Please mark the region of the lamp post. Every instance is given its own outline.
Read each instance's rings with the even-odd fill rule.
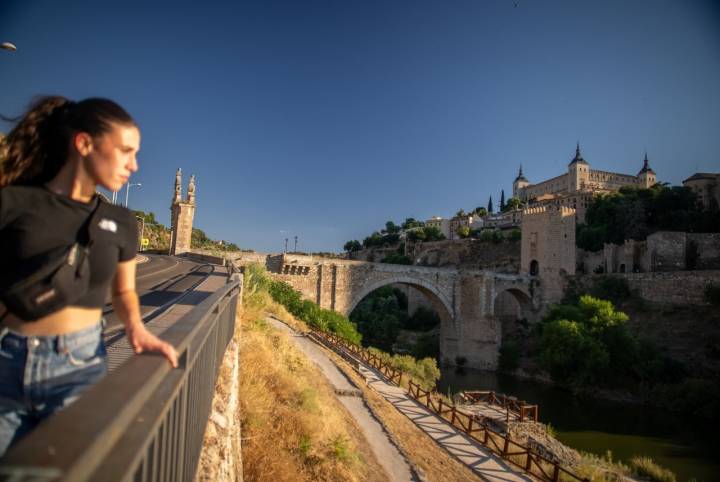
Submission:
[[[136,186],[140,187],[143,185],[140,183],[134,183],[128,182],[126,186],[126,194],[125,207],[128,208],[129,191],[132,186]]]

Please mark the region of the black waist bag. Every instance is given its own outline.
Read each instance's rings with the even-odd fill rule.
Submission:
[[[48,315],[78,301],[88,290],[90,277],[89,252],[92,241],[90,226],[94,226],[101,202],[98,198],[98,204],[88,218],[80,234],[81,239],[69,247],[63,247],[44,253],[26,261],[23,272],[31,272],[19,280],[5,285],[2,295],[2,299],[8,311],[25,321],[33,321]]]

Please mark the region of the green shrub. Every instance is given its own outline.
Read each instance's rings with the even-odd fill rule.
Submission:
[[[302,299],[301,294],[286,282],[270,280],[268,290],[273,300],[282,305],[294,316],[311,326],[324,331],[329,331],[354,344],[359,344],[362,338],[355,325],[343,315],[332,310],[323,309],[311,301]]]
[[[661,466],[652,460],[652,458],[645,456],[637,456],[630,459],[629,465],[635,474],[644,477],[646,477],[655,482],[676,482],[676,476],[672,471]]]
[[[383,362],[404,373],[426,390],[431,390],[435,388],[437,380],[440,378],[440,371],[434,358],[427,357],[422,359],[417,359],[409,355],[391,355],[371,346],[368,350],[380,358]]]
[[[627,280],[623,278],[611,276],[604,276],[597,280],[591,290],[591,294],[596,297],[606,300],[609,300],[616,304],[617,304],[629,298],[631,294]]]
[[[414,357],[419,359],[428,357],[436,359],[439,357],[439,335],[436,333],[424,333],[419,336],[416,344],[412,350],[412,354]]]
[[[520,229],[514,229],[509,233],[508,238],[511,242],[517,242],[521,241],[522,236],[521,231]]]
[[[427,331],[439,325],[441,321],[439,315],[433,310],[421,306],[417,308],[415,312],[403,322],[403,328],[408,330],[421,331]]]
[[[412,260],[407,256],[403,254],[395,253],[391,253],[384,257],[381,261],[381,263],[395,264],[406,265],[412,265]]]

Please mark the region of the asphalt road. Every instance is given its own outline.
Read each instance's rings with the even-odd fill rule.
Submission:
[[[143,318],[159,307],[171,302],[183,293],[194,286],[206,276],[211,270],[210,266],[191,260],[164,255],[144,255],[149,258],[148,262],[137,265],[136,288],[140,298],[141,312]],[[107,323],[106,329],[111,331],[122,324],[113,311],[108,297],[104,313]]]

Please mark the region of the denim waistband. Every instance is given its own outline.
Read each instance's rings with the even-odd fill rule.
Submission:
[[[5,327],[0,328],[0,344],[3,348],[22,349],[31,349],[35,351],[54,351],[61,352],[79,347],[98,339],[101,335],[104,323],[101,321],[96,324],[78,331],[61,335],[37,336],[32,335],[26,336]]]

